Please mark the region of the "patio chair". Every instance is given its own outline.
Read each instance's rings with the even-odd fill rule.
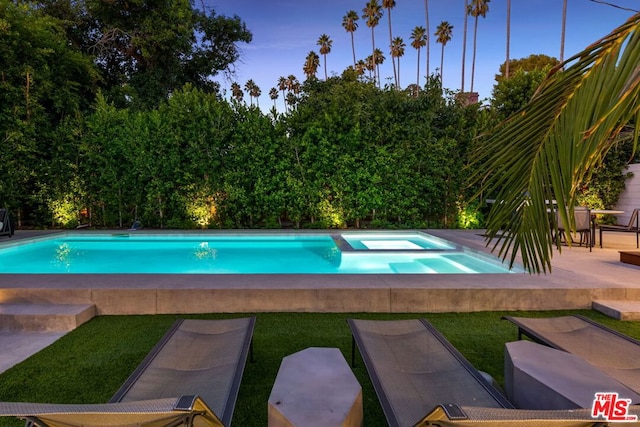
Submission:
[[[207,404],[226,426],[230,425],[244,368],[251,346],[255,317],[233,319],[211,320],[179,319],[115,394],[109,402],[128,402],[179,396],[189,394],[196,394]]]
[[[353,335],[352,356],[352,364],[355,364],[355,346],[357,345],[383,410],[389,426],[413,426],[437,406],[444,403],[455,403],[456,405],[498,408],[513,408],[506,398],[478,371],[425,319],[385,321],[346,319]]]
[[[13,234],[13,229],[11,221],[8,210],[0,207],[0,236],[7,236],[11,237]]]
[[[603,232],[631,232],[636,234],[636,247],[640,249],[640,242],[639,213],[640,209],[634,209],[630,217],[628,224],[624,225],[606,225],[608,224],[599,225],[599,232],[600,246],[602,249],[602,244]]]
[[[571,227],[567,227],[561,217],[560,212],[556,210],[556,221],[558,225],[558,232],[555,237],[556,243],[558,245],[566,242],[567,232],[571,239],[574,231],[579,237],[578,242],[581,247],[584,244],[589,247],[590,252],[593,246],[592,241],[591,216],[589,208],[579,207],[575,207],[574,210],[575,230],[571,230]],[[573,238],[571,242],[573,243]]]
[[[256,317],[214,320],[178,319],[106,405],[52,405],[44,407],[40,404],[18,403],[0,403],[0,416],[18,416],[38,426],[122,426],[126,425],[155,426],[175,425],[169,422],[173,417],[187,425],[202,426],[230,426],[242,376],[247,357],[251,351],[252,336]],[[48,424],[48,414],[64,415],[69,423]],[[187,417],[183,411],[194,412],[198,419]],[[166,416],[167,422],[160,422],[162,416]]]
[[[620,333],[583,316],[577,315],[546,318],[533,318],[506,316],[503,318],[517,325],[519,340],[524,335],[536,342],[574,354],[635,392],[640,394],[640,341]]]
[[[608,422],[601,418],[593,418],[591,409],[557,410],[535,410],[490,408],[450,405],[439,405],[413,427],[519,427],[596,427],[619,426],[625,425],[636,426],[638,423],[628,422]],[[640,418],[640,406],[634,405],[628,407],[627,416]]]
[[[54,404],[11,402],[0,402],[0,416],[9,416],[24,419],[27,427],[78,427],[135,426],[158,427],[162,426],[209,427],[224,427],[224,425],[198,396],[183,396],[178,398],[170,398],[138,402],[97,404],[89,405],[75,404]]]
[[[515,426],[538,427],[605,427],[607,423],[592,417],[590,410],[517,410],[488,379],[471,365],[457,349],[453,346],[425,319],[382,321],[346,319],[353,335],[352,362],[355,366],[355,346],[359,350],[385,415],[389,427],[408,426],[511,427]],[[640,407],[631,407],[628,414],[640,414]]]

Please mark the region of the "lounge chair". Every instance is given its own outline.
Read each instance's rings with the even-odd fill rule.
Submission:
[[[70,427],[145,426],[149,427],[172,426],[205,427],[225,427],[222,423],[200,398],[193,396],[183,396],[179,398],[170,398],[138,402],[98,404],[89,405],[51,404],[12,402],[0,402],[0,416],[10,416],[25,419],[27,427]]]
[[[438,427],[596,427],[619,426],[638,426],[637,422],[614,422],[610,423],[601,418],[593,418],[591,409],[557,410],[532,410],[491,408],[469,407],[453,405],[440,405],[414,426],[423,427],[429,426]],[[640,406],[633,405],[628,408],[628,416],[640,418]]]
[[[0,236],[7,236],[11,237],[13,234],[13,229],[11,221],[8,210],[0,207]]]
[[[518,336],[519,340],[524,335],[539,343],[574,354],[635,392],[640,394],[640,341],[620,333],[585,317],[577,315],[546,318],[531,318],[507,316],[503,318],[513,323],[518,327]]]
[[[453,403],[464,406],[475,406],[497,408],[513,408],[507,399],[448,342],[428,321],[421,319],[390,321],[381,321],[349,319],[347,321],[352,333],[354,346],[353,351],[355,358],[355,345],[357,345],[386,417],[389,426],[413,426],[432,410],[443,403]]]
[[[603,224],[598,226],[599,230],[600,247],[602,248],[602,244],[603,232],[631,232],[636,234],[636,247],[640,249],[640,242],[639,213],[640,209],[634,209],[630,217],[628,224],[624,225],[611,225]]]
[[[246,360],[250,352],[255,317],[218,320],[177,320],[169,330],[106,405],[69,405],[63,411],[73,411],[80,422],[86,417],[105,417],[104,422],[96,420],[94,425],[138,425],[106,422],[118,416],[105,415],[114,409],[140,406],[141,416],[147,410],[156,413],[146,402],[161,399],[162,405],[160,412],[168,412],[171,402],[176,403],[183,396],[192,396],[195,405],[205,416],[206,423],[197,425],[226,426],[230,425]],[[42,412],[28,413],[20,403],[0,404],[0,416],[17,416],[15,412],[21,412],[19,416],[28,420],[37,419]],[[49,424],[45,423],[35,423],[42,427],[63,424]],[[161,426],[169,423],[144,424],[139,425]],[[15,411],[11,405],[18,405],[21,411]],[[215,421],[211,421],[209,413],[215,414]],[[8,413],[2,412],[2,408],[13,410]],[[38,404],[34,404],[34,411],[39,410]],[[199,402],[203,402],[206,409]]]
[[[526,410],[514,409],[511,403],[478,371],[425,319],[382,321],[347,319],[353,338],[352,365],[355,361],[355,346],[357,345],[385,415],[389,427],[403,426],[518,427],[603,427],[609,425],[602,420],[592,418],[590,410]],[[640,407],[634,406],[629,409],[629,415],[640,415]]]

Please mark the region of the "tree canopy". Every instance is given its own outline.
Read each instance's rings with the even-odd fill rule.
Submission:
[[[211,92],[218,91],[218,85],[212,78],[218,74],[232,71],[232,66],[240,57],[239,43],[250,43],[253,35],[238,16],[229,17],[218,15],[213,10],[203,11],[196,9],[190,0],[165,1],[141,0],[118,0],[106,2],[97,0],[74,1],[68,0],[42,0],[33,4],[33,7],[63,22],[68,38],[84,54],[92,57],[101,77],[100,84],[107,99],[121,106],[133,106],[139,108],[151,108],[156,106],[170,94],[188,83],[199,89]]]
[[[525,73],[545,69],[549,70],[559,64],[559,62],[556,58],[543,54],[533,54],[523,58],[509,60],[509,69],[510,77],[514,72],[521,71]],[[501,82],[504,78],[506,70],[506,61],[500,65],[499,74],[496,74],[495,79],[497,82]]]

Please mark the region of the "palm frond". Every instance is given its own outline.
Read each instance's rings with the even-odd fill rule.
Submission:
[[[527,105],[481,139],[472,164],[472,183],[480,187],[479,193],[492,195],[497,201],[491,210],[487,220],[487,246],[493,242],[501,257],[513,264],[520,254],[524,266],[528,271],[537,273],[550,271],[553,252],[552,229],[558,230],[550,214],[550,201],[555,200],[565,224],[574,224],[573,211],[579,187],[615,142],[614,138],[628,122],[640,118],[640,14],[636,14],[608,35],[552,70]],[[636,125],[634,149],[637,144],[638,134]],[[500,233],[504,238],[496,239]]]

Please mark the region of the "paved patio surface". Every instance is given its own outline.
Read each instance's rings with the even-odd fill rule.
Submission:
[[[16,303],[95,304],[97,315],[125,314],[298,311],[315,312],[428,312],[514,310],[547,310],[591,308],[594,301],[621,301],[628,305],[640,304],[640,267],[619,262],[619,250],[635,250],[635,235],[631,233],[607,233],[604,248],[597,246],[591,252],[585,247],[564,247],[554,254],[551,273],[536,275],[526,273],[466,275],[415,275],[411,274],[381,275],[136,275],[39,275],[0,274],[0,303]],[[430,233],[481,252],[488,252],[480,230],[426,230]],[[11,341],[6,334],[0,336],[0,347],[15,348],[24,335],[19,334]],[[22,239],[46,232],[19,231],[10,239]],[[30,339],[32,344],[42,341],[42,347],[50,344],[51,338],[47,336],[39,340],[35,336]]]

